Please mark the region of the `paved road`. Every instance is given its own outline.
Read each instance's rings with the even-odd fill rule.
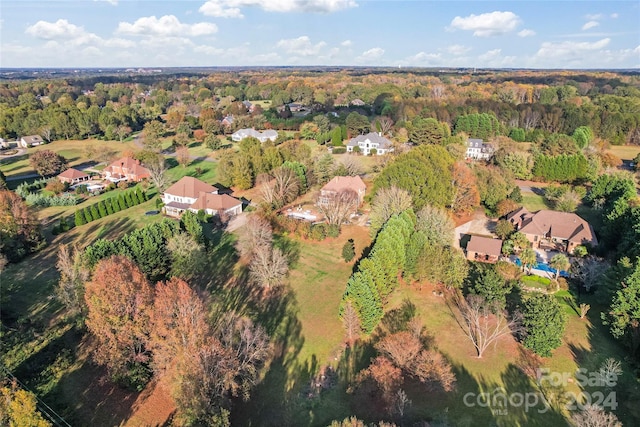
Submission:
[[[6,181],[12,181],[29,179],[34,178],[41,178],[41,175],[37,174],[33,173],[35,174],[20,175],[14,176],[10,176],[6,177]]]
[[[18,156],[25,154],[27,150],[23,148],[16,148],[17,152],[17,153],[9,155],[0,155],[0,160],[5,159],[6,159]]]

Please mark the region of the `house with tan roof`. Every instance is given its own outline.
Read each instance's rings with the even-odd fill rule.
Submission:
[[[561,212],[549,210],[542,210],[532,213],[523,207],[508,214],[506,219],[513,224],[516,230],[524,234],[532,244],[534,248],[553,250],[572,253],[577,246],[584,245],[597,246],[598,242],[594,231],[591,225],[575,213]]]
[[[319,206],[327,205],[336,194],[346,191],[352,191],[357,194],[358,198],[357,206],[353,207],[355,211],[363,202],[366,190],[366,186],[359,176],[336,176],[321,188],[317,203]]]
[[[69,168],[63,172],[58,175],[57,177],[61,182],[65,183],[69,183],[70,185],[77,184],[84,181],[88,181],[91,177],[89,175],[83,172],[73,168]]]
[[[164,211],[167,216],[179,217],[187,210],[194,212],[203,210],[210,215],[226,215],[231,216],[236,215],[242,212],[242,202],[239,200],[227,194],[219,194],[217,188],[198,179],[193,177],[185,176],[164,191],[162,198],[164,205]]]
[[[473,261],[489,263],[494,263],[498,261],[501,254],[503,240],[493,238],[472,235],[466,247],[466,256],[468,260]]]
[[[129,157],[124,157],[115,161],[103,170],[106,178],[107,179],[113,182],[126,181],[131,181],[138,182],[144,179],[150,178],[150,174],[148,169],[141,165],[140,161]]]
[[[44,144],[44,141],[41,136],[37,135],[31,135],[29,136],[25,136],[20,139],[20,145],[24,148],[26,148],[40,145]]]

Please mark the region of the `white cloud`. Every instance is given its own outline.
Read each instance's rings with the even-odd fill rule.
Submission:
[[[516,34],[520,37],[526,37],[535,36],[536,34],[536,32],[530,29],[524,29],[519,32]]]
[[[472,50],[470,49],[472,48],[458,44],[454,44],[447,47],[445,49],[447,52],[453,55],[458,56],[462,55]]]
[[[588,14],[584,17],[588,20],[599,20],[603,18],[603,15],[601,14]]]
[[[200,45],[193,48],[194,52],[204,54],[204,55],[217,56],[221,55],[224,53],[224,49],[214,47],[212,46]]]
[[[457,16],[451,21],[450,28],[464,30],[473,31],[473,36],[486,37],[500,35],[513,31],[521,22],[520,18],[512,12],[508,11],[496,11],[477,15],[472,14],[466,17]]]
[[[316,44],[312,44],[308,36],[302,36],[292,39],[283,39],[278,42],[276,46],[282,49],[289,54],[300,56],[315,56],[319,55],[321,51],[327,44],[323,41]]]
[[[199,12],[207,16],[227,18],[244,18],[241,8],[252,7],[256,7],[269,12],[296,12],[329,13],[358,6],[355,0],[209,0],[199,8]]]
[[[486,67],[494,67],[498,68],[510,66],[514,65],[516,58],[515,56],[502,56],[502,51],[498,48],[496,49],[490,50],[478,56],[478,60],[480,61],[480,65]]]
[[[380,58],[384,55],[385,51],[384,49],[377,47],[368,50],[364,52],[358,57],[355,59],[360,62],[367,61],[376,60]]]
[[[543,42],[536,55],[537,57],[544,58],[573,58],[582,56],[586,53],[600,50],[607,46],[611,40],[610,38],[605,38],[592,43],[588,42],[576,42],[572,41],[552,42]]]
[[[440,53],[426,53],[422,51],[405,59],[407,60],[402,61],[408,65],[419,64],[432,64],[441,62],[442,56]]]
[[[587,30],[596,27],[600,25],[599,22],[593,20],[587,22],[582,26],[582,30]]]
[[[158,36],[162,37],[179,36],[197,36],[210,35],[215,33],[219,30],[216,25],[211,23],[203,22],[193,24],[181,23],[178,18],[173,15],[166,15],[159,18],[155,16],[141,17],[133,23],[125,22],[120,22],[116,31],[116,33],[127,35]]]
[[[341,42],[341,46],[345,47],[349,47],[352,46],[352,41],[350,40],[343,40],[345,41]]]
[[[114,6],[117,6],[118,4],[118,0],[93,0],[95,1],[99,1],[106,2]]]
[[[610,16],[610,18],[615,19],[616,19],[620,16],[619,15],[618,13],[612,13]]]
[[[60,19],[55,22],[39,21],[33,25],[26,28],[26,33],[37,38],[48,40],[57,39],[70,39],[87,34],[83,28],[70,23],[65,19]]]

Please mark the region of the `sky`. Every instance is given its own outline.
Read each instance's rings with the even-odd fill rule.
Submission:
[[[180,1],[88,0],[56,0],[52,1],[2,0],[0,4],[0,68],[50,67],[55,68],[108,67],[129,68],[207,66],[284,66],[307,65],[422,67],[541,68],[569,69],[584,68],[616,69],[640,68],[640,1],[493,1],[301,0],[187,0]]]

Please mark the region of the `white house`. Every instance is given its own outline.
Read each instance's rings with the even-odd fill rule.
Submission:
[[[383,155],[393,151],[393,147],[391,141],[381,135],[381,133],[371,132],[365,135],[360,135],[350,140],[347,144],[347,152],[353,152],[355,147],[359,147],[359,151],[365,155],[369,155],[374,148],[377,155]]]
[[[277,131],[269,129],[261,132],[256,130],[252,128],[243,128],[245,129],[240,129],[233,133],[231,137],[233,141],[238,142],[248,137],[253,137],[257,139],[263,143],[270,139],[273,143],[277,139],[278,135]]]
[[[165,214],[170,216],[179,217],[184,211],[189,210],[193,212],[197,212],[203,210],[210,215],[227,215],[232,216],[242,212],[242,202],[239,200],[227,194],[218,194],[218,189],[204,182],[192,177],[186,176],[165,190],[162,199],[164,206]]]
[[[494,152],[494,147],[490,144],[485,142],[481,139],[467,139],[467,149],[465,155],[465,159],[484,160],[489,160],[492,156]]]
[[[36,146],[44,144],[44,141],[41,136],[37,135],[32,135],[28,136],[25,136],[20,139],[20,145],[25,148]]]

